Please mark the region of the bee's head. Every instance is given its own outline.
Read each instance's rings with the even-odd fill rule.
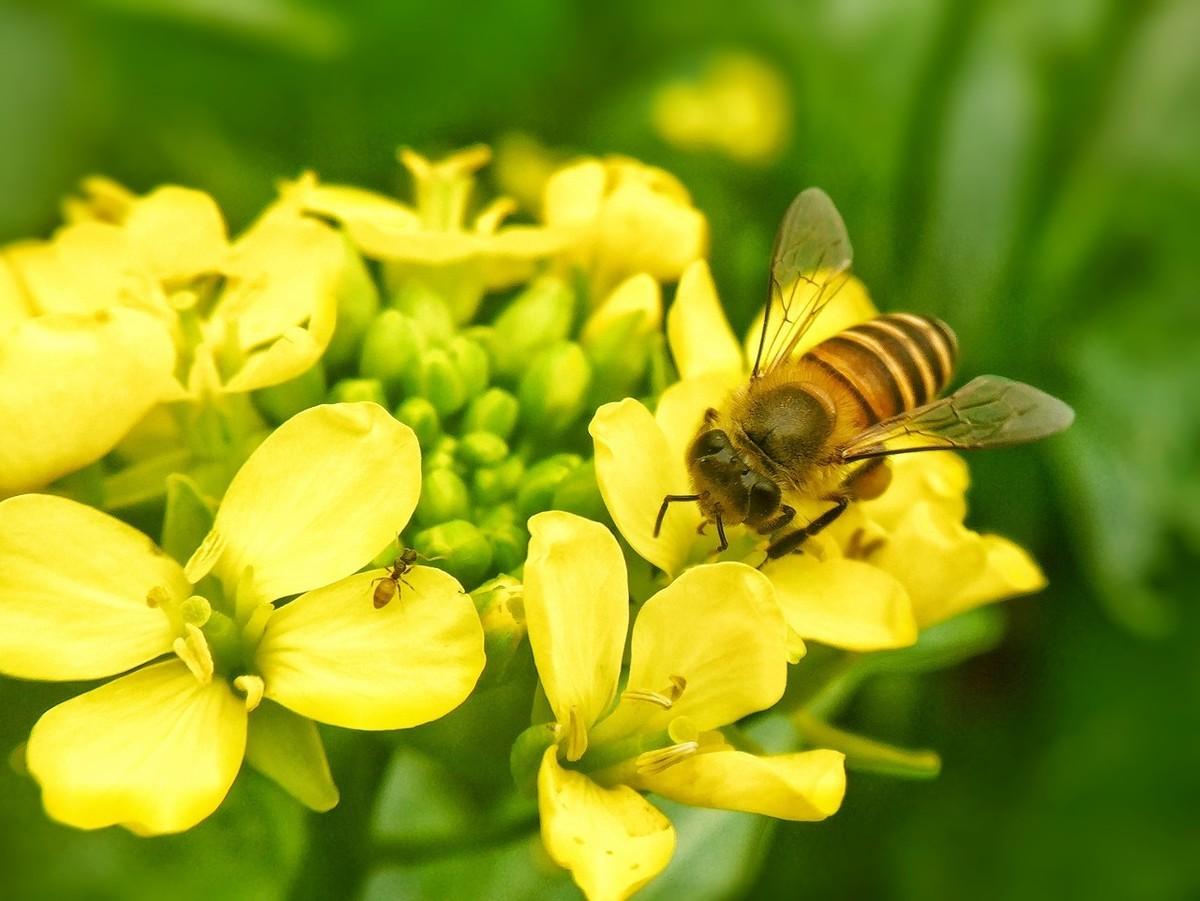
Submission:
[[[781,503],[780,489],[776,484],[750,468],[730,441],[726,432],[720,429],[707,429],[700,432],[689,448],[687,455],[687,464],[704,513],[711,518],[720,517],[728,525],[744,523],[752,527],[764,522],[777,512]]]

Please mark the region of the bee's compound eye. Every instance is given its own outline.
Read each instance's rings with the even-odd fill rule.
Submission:
[[[727,450],[729,446],[728,438],[723,430],[710,430],[700,435],[696,440],[693,446],[693,455],[699,458],[715,455]]]
[[[775,513],[779,507],[781,500],[781,493],[779,487],[770,481],[759,479],[752,484],[750,488],[747,506],[748,520],[752,521],[764,519]]]

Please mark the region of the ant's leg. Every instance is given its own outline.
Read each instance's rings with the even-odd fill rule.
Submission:
[[[768,546],[767,551],[767,559],[774,559],[787,554],[798,548],[805,540],[818,534],[831,524],[848,508],[849,498],[845,496],[835,498],[835,506],[824,512],[805,527],[783,536]]]

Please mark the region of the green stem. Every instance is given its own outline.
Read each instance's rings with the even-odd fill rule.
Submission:
[[[940,756],[933,750],[911,750],[898,748],[841,730],[803,711],[792,714],[794,722],[808,745],[842,751],[846,756],[847,769],[917,779],[933,779],[939,774],[941,766]]]

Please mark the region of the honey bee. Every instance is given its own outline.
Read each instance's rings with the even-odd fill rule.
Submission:
[[[403,578],[413,567],[419,558],[418,552],[411,548],[401,548],[399,553],[393,562],[386,575],[374,580],[373,605],[376,609],[380,609],[388,605],[394,597],[399,596],[401,583],[412,589],[412,585]]]
[[[721,406],[708,409],[686,455],[693,493],[664,497],[653,531],[656,537],[671,503],[698,502],[705,524],[715,523],[721,552],[728,547],[725,526],[741,524],[771,537],[766,560],[790,553],[834,522],[854,500],[878,498],[891,482],[888,455],[942,449],[965,450],[1009,446],[1037,440],[1068,428],[1075,414],[1066,403],[1031,386],[994,375],[979,376],[946,397],[937,397],[951,379],[958,353],[957,339],[950,327],[938,319],[906,313],[882,315],[839,332],[798,355],[798,344],[848,278],[852,254],[844,223],[828,195],[813,187],[798,194],[781,222],[773,247],[768,296],[755,362],[749,380],[726,397]],[[797,510],[786,500],[820,499],[832,505],[806,524],[789,530]]]

